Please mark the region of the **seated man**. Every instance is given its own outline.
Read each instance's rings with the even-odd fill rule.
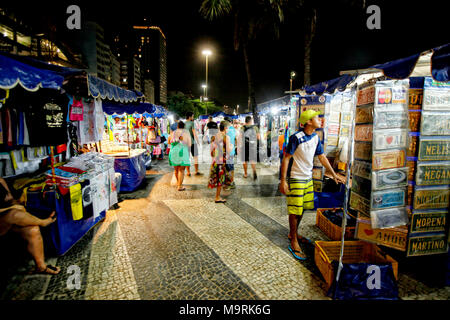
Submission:
[[[38,273],[54,275],[60,273],[60,268],[45,264],[43,241],[39,227],[45,227],[56,221],[55,212],[52,212],[47,219],[40,219],[27,212],[24,206],[20,204],[20,202],[14,199],[5,180],[0,177],[0,236],[5,235],[9,230],[19,233],[23,239],[24,238],[27,243],[27,248],[34,260],[36,267],[35,272]]]

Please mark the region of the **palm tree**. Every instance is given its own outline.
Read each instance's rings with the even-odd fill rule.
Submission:
[[[200,11],[204,18],[211,20],[229,15],[233,18],[234,30],[234,50],[242,50],[247,75],[248,85],[248,108],[253,112],[255,124],[259,124],[259,118],[256,112],[256,102],[254,84],[250,65],[249,48],[251,41],[255,39],[257,35],[266,30],[272,31],[277,38],[279,35],[279,25],[284,21],[284,7],[288,0],[203,0]]]

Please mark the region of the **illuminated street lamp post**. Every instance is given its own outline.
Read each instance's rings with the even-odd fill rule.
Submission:
[[[207,86],[204,84],[202,86],[204,92],[203,97],[206,97],[206,90]]]
[[[202,51],[202,54],[205,55],[206,59],[206,78],[205,91],[205,97],[207,97],[208,80],[208,56],[212,54],[211,50],[207,49]]]

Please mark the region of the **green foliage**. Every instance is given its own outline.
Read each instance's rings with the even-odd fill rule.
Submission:
[[[194,118],[201,116],[199,115],[209,114],[220,111],[222,111],[222,107],[218,106],[212,101],[202,102],[198,99],[193,99],[186,95],[182,93],[177,93],[168,95],[168,103],[167,101],[168,110],[176,114],[182,118],[185,118],[186,113],[190,111],[194,113]]]

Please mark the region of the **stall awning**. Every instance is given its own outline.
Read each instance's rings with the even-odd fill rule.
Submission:
[[[349,83],[351,83],[356,77],[352,75],[345,74],[340,77],[319,83],[315,85],[302,87],[302,90],[309,94],[313,94],[320,95],[326,93],[332,94],[338,91],[344,91]]]
[[[127,103],[132,102],[136,102],[139,98],[144,96],[140,93],[137,93],[133,91],[127,90],[120,87],[114,85],[93,75],[88,75],[87,80],[88,84],[88,88],[89,94],[95,98],[101,97],[102,99],[106,99],[113,100],[117,102]]]
[[[371,68],[382,70],[385,76],[394,79],[404,79],[410,77],[418,62],[420,57],[425,55],[432,50],[431,63],[431,75],[433,79],[437,81],[446,82],[450,80],[449,72],[450,64],[450,43],[432,49],[428,51],[412,55],[406,58],[399,59],[389,62],[372,66]]]
[[[129,104],[121,104],[109,102],[104,101],[102,104],[103,110],[106,114],[110,115],[115,114],[121,115],[125,113],[128,114],[132,114],[136,113],[141,114],[147,113],[151,114],[155,113],[157,106],[149,103]]]
[[[59,90],[61,87],[64,80],[63,76],[53,71],[43,69],[32,66],[19,61],[2,54],[0,54],[0,89],[11,89],[15,87],[19,84],[27,91],[36,91],[42,88]]]
[[[436,81],[447,82],[450,80],[450,74],[449,70],[450,66],[450,43],[433,49],[433,54],[431,58],[432,72],[432,76]]]

